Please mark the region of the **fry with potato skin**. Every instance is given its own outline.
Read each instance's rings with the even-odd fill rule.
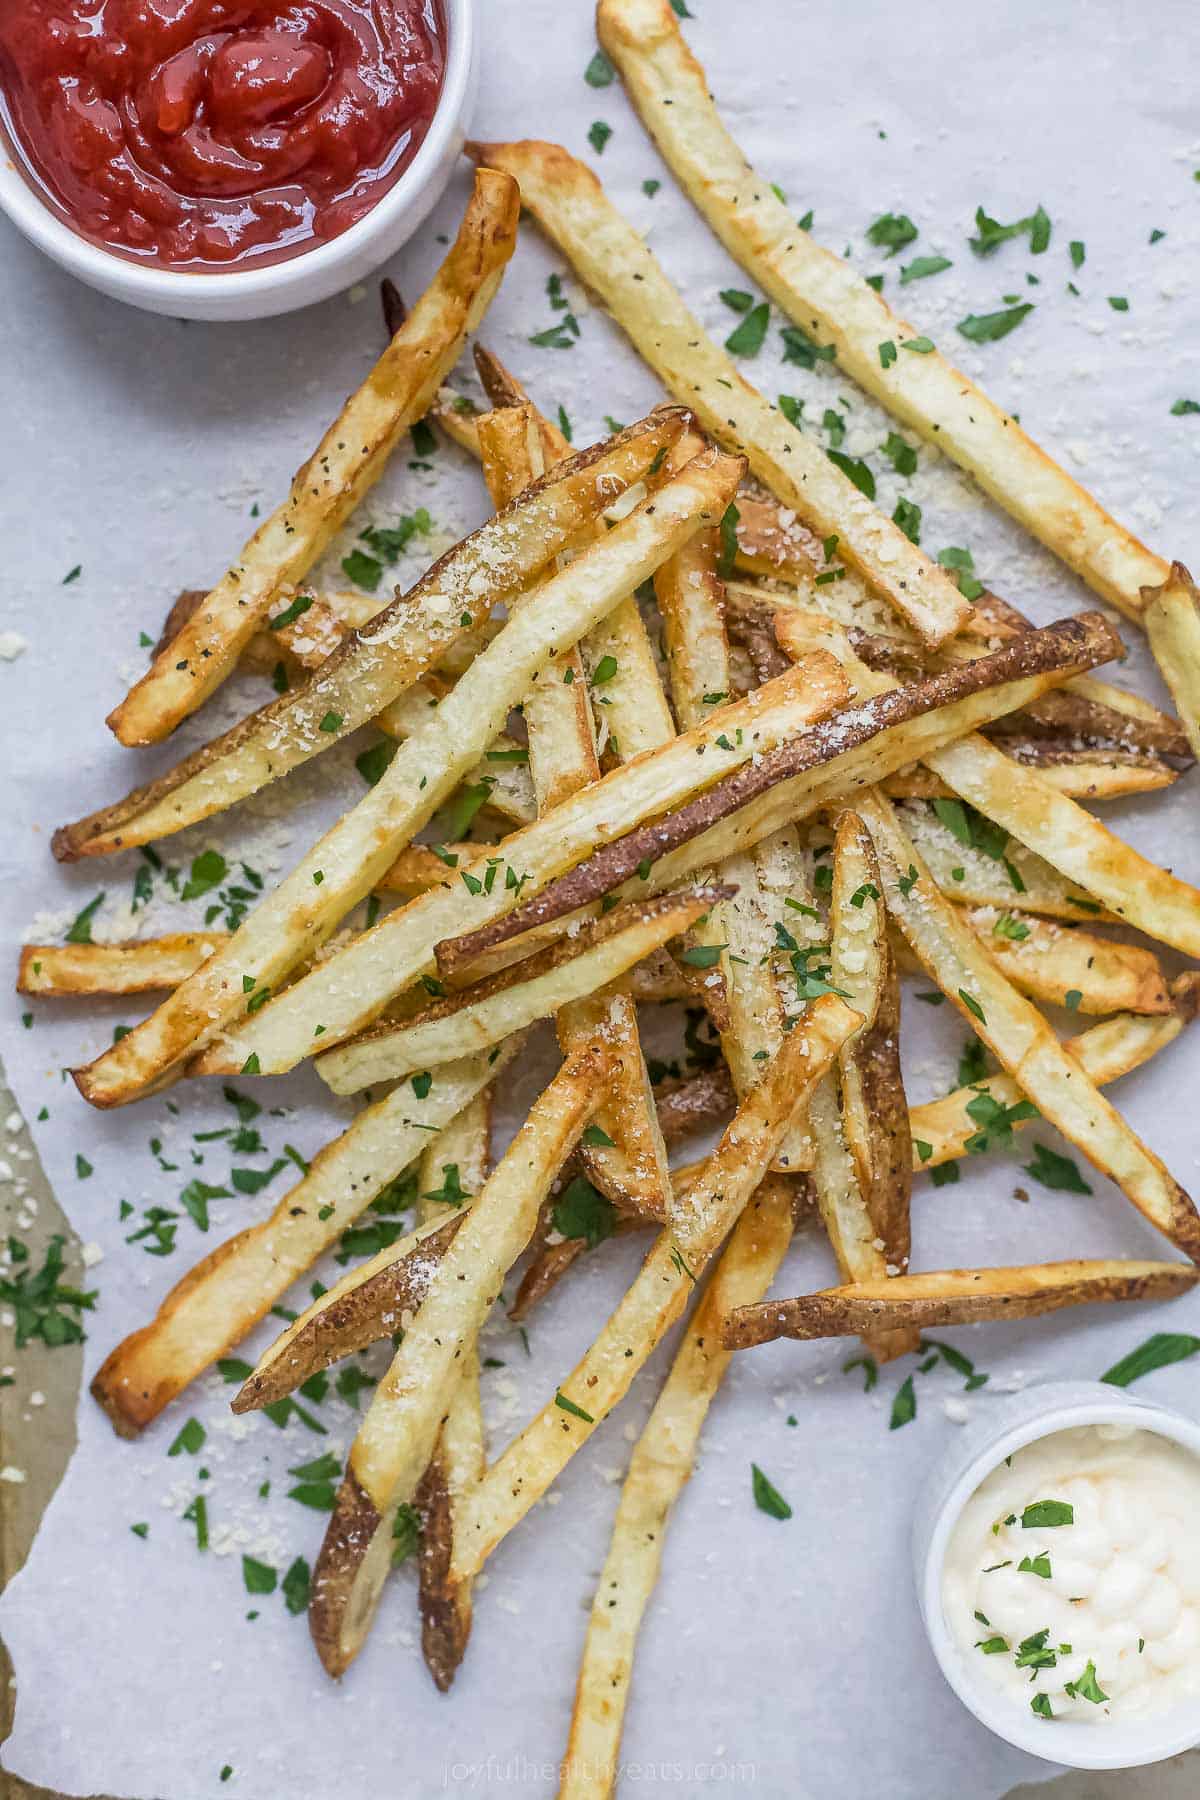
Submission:
[[[899,1277],[881,1283],[850,1285],[796,1298],[767,1301],[733,1310],[725,1322],[721,1340],[729,1350],[748,1348],[783,1337],[807,1339],[848,1335],[886,1328],[906,1327],[919,1331],[935,1326],[1033,1317],[1074,1305],[1173,1298],[1194,1286],[1200,1275],[1190,1264],[1112,1260],[1078,1260],[1017,1267],[927,1272]]]
[[[814,244],[767,181],[757,175],[720,120],[702,66],[688,49],[668,0],[600,0],[596,19],[599,39],[618,68],[643,122],[685,190],[726,248],[776,304],[819,343],[833,345],[840,366],[897,417],[966,469],[988,494],[1109,602],[1132,618],[1139,616],[1141,586],[1165,578],[1165,565],[1116,521],[970,380],[923,340],[846,261]],[[879,348],[885,341],[901,347],[886,366]],[[918,352],[903,354],[910,341]]]
[[[595,1108],[604,1080],[603,1055],[596,1049],[568,1060],[539,1098],[431,1276],[428,1288],[386,1375],[377,1386],[358,1429],[313,1574],[308,1618],[314,1644],[328,1674],[341,1675],[363,1646],[389,1565],[391,1530],[396,1508],[414,1494],[460,1380],[463,1362],[512,1262],[519,1256],[535,1226],[538,1209],[554,1175]],[[452,1565],[445,1578],[454,1583],[465,1578]]]
[[[1200,758],[1200,595],[1186,567],[1175,561],[1160,584],[1144,586],[1141,595],[1142,608],[1141,619],[1158,665],[1180,715],[1194,755]]]
[[[423,1657],[440,1692],[447,1692],[465,1652],[472,1624],[471,1582],[454,1583],[449,1575],[459,1494],[482,1475],[485,1461],[477,1350],[473,1346],[464,1358],[463,1370],[434,1452],[418,1486],[415,1503],[421,1524],[418,1551],[419,1601]],[[422,1156],[419,1167],[419,1218],[424,1222],[441,1221],[456,1214],[456,1205],[433,1197],[452,1167],[458,1172],[459,1184],[475,1195],[485,1186],[490,1164],[491,1090],[485,1090],[464,1109]]]
[[[424,412],[493,298],[516,241],[520,196],[511,180],[478,178],[456,239],[438,273],[359,390],[353,395],[293,480],[287,500],[260,525],[239,558],[189,622],[114,711],[107,722],[123,744],[143,744],[160,741],[207,698],[234,667],[242,647],[276,603],[283,585],[301,580],[335,532],[381,474],[398,439]]]
[[[465,149],[479,163],[506,171],[520,183],[522,202],[632,339],[642,357],[715,439],[746,455],[755,474],[822,537],[838,536],[841,552],[928,642],[937,644],[964,626],[971,610],[946,572],[923,555],[885,514],[878,512],[813,442],[791,426],[741,374],[733,360],[707,336],[639,234],[614,207],[593,172],[558,145],[526,140],[520,143],[469,143]]]
[[[586,1354],[549,1403],[490,1466],[480,1483],[465,1499],[453,1575],[476,1574],[501,1539],[525,1516],[596,1426],[626,1394],[634,1378],[686,1304],[695,1283],[766,1172],[794,1111],[805,1103],[858,1017],[837,998],[828,994],[816,1001],[787,1037],[764,1078],[742,1104],[715,1151],[700,1166],[677,1205],[671,1225],[660,1234],[628,1291]]]
[[[859,808],[875,843],[888,907],[924,968],[1018,1083],[1026,1096],[1099,1170],[1115,1181],[1144,1216],[1189,1257],[1200,1260],[1200,1216],[1188,1195],[1083,1072],[1082,1066],[1062,1047],[1039,1012],[1012,987],[956,911],[940,894],[885,799],[877,793],[863,797]]]
[[[316,950],[382,874],[492,738],[537,671],[622,597],[623,593],[722,506],[739,478],[741,464],[712,452],[693,460],[686,473],[669,482],[601,540],[587,547],[568,568],[547,578],[514,614],[419,731],[406,741],[376,785],[318,842],[273,892],[264,896],[229,942],[132,1033],[74,1077],[85,1098],[99,1106],[121,1104],[178,1070],[183,1060],[212,1041],[222,1027],[247,1010],[246,976],[259,991],[276,988],[281,977]],[[317,1046],[311,1030],[300,1053]],[[253,1017],[261,1026],[268,1008]]]
[[[1176,978],[1171,987],[1172,1012],[1163,1016],[1118,1015],[1064,1042],[1063,1048],[1079,1063],[1088,1079],[1100,1088],[1138,1067],[1172,1043],[1195,1018],[1200,1005],[1200,974],[1191,972]],[[972,1086],[960,1088],[941,1098],[910,1109],[914,1172],[930,1169],[969,1152],[967,1143],[978,1135],[979,1126],[967,1109],[980,1093],[987,1094],[1007,1110],[1022,1098],[1021,1090],[1010,1074],[999,1072]],[[1015,1129],[1023,1129],[1031,1120],[1018,1118],[1011,1121]]]
[[[676,808],[659,821],[632,829],[497,921],[437,947],[438,967],[445,975],[506,938],[575,909],[615,889],[649,861],[653,883],[663,885],[740,848],[877,778],[1020,703],[1075,668],[1092,666],[1113,654],[1114,636],[1100,614],[1082,614],[1028,634],[991,655],[864,699],[728,776],[718,788]],[[729,836],[729,851],[715,844]],[[757,692],[773,692],[775,682]]]
[[[775,1175],[765,1178],[739,1218],[702,1299],[688,1325],[670,1371],[634,1449],[623,1486],[604,1567],[593,1600],[577,1684],[559,1800],[596,1800],[612,1791],[639,1627],[656,1583],[672,1507],[691,1474],[702,1428],[731,1356],[720,1344],[720,1321],[729,1311],[760,1298],[776,1275],[792,1237],[793,1194],[788,1179]]]
[[[295,1280],[338,1240],[343,1230],[427,1147],[429,1127],[442,1128],[503,1068],[519,1046],[516,1038],[493,1060],[484,1055],[440,1072],[423,1099],[406,1083],[359,1114],[349,1128],[314,1157],[305,1176],[281,1199],[267,1219],[236,1234],[208,1254],[169,1291],[150,1323],[129,1335],[107,1356],[90,1388],[121,1436],[137,1436],[187,1384],[245,1336]]]
[[[528,489],[508,507],[438,559],[415,585],[349,634],[303,688],[280,697],[185,758],[176,767],[118,801],[55,832],[52,848],[60,861],[110,853],[171,834],[247,797],[382,713],[396,734],[405,735],[389,709],[407,701],[416,681],[482,625],[494,605],[524,589],[609,503],[646,474],[656,455],[682,432],[687,415],[669,407],[628,428],[617,440],[587,450]]]
[[[240,1069],[248,1055],[258,1056],[263,1073],[289,1068],[315,1047],[315,1027],[321,1025],[330,1039],[342,1039],[375,1020],[394,996],[434,969],[433,945],[476,920],[485,921],[511,909],[519,891],[508,884],[508,871],[537,885],[581,860],[598,843],[719,778],[720,772],[760,753],[791,731],[832,710],[847,689],[833,659],[814,658],[797,676],[730,709],[725,720],[742,733],[728,750],[719,745],[720,722],[699,733],[687,734],[617,769],[531,825],[481,853],[465,870],[480,891],[461,881],[450,890],[433,890],[393,913],[251,1017],[247,1017],[199,1060],[195,1073],[220,1073]],[[498,855],[506,869],[487,886],[488,869]]]
[[[21,948],[16,991],[28,995],[121,995],[174,987],[197,970],[212,952],[226,942],[227,933],[187,932],[136,942],[114,944],[50,945],[26,945]]]

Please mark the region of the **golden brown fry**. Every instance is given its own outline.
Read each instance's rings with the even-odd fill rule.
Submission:
[[[549,1403],[492,1464],[464,1504],[454,1575],[476,1574],[493,1549],[539,1499],[594,1428],[627,1393],[634,1377],[684,1308],[696,1280],[736,1220],[770,1164],[795,1109],[805,1104],[858,1017],[833,995],[820,997],[787,1037],[766,1076],[742,1104],[721,1141],[680,1196],[671,1226],[660,1234],[633,1283],[586,1354]]]
[[[191,932],[172,934],[140,942],[109,944],[26,945],[21,949],[17,985],[18,993],[41,996],[120,995],[174,987],[200,967],[210,954],[225,942],[228,934],[221,932]]]
[[[109,717],[109,725],[123,744],[146,744],[164,738],[226,678],[255,628],[275,609],[283,587],[301,580],[337,529],[380,476],[398,439],[424,412],[493,298],[516,240],[520,198],[511,180],[478,179],[457,237],[437,275],[379,361],[294,478],[287,500],[262,522],[236,562],[179,634]]]
[[[309,1607],[310,1630],[321,1661],[332,1676],[343,1673],[362,1647],[388,1571],[393,1521],[399,1505],[412,1499],[461,1376],[462,1354],[474,1341],[510,1265],[519,1256],[533,1230],[541,1201],[558,1168],[593,1111],[604,1078],[603,1057],[595,1051],[570,1059],[539,1098],[431,1276],[424,1299],[406,1331],[387,1374],[376,1387],[352,1445],[345,1474],[313,1573]],[[465,1578],[453,1565],[445,1578],[454,1583]]]
[[[853,1284],[791,1299],[768,1301],[735,1309],[726,1320],[721,1340],[729,1350],[747,1348],[783,1337],[810,1339],[905,1327],[919,1332],[933,1326],[1033,1317],[1074,1305],[1173,1298],[1194,1286],[1200,1274],[1191,1264],[1110,1260],[1076,1260],[1017,1267],[927,1272],[875,1283]]]
[[[124,1103],[156,1081],[175,1075],[185,1057],[204,1047],[248,1006],[247,975],[258,990],[270,989],[325,941],[347,911],[365,896],[493,737],[540,667],[583,632],[693,531],[722,509],[740,474],[740,464],[715,452],[694,459],[685,474],[667,483],[625,520],[527,598],[419,731],[403,745],[377,784],[310,851],[272,893],[266,894],[226,946],[132,1032],[75,1078],[86,1099],[100,1107]],[[332,1019],[317,1019],[291,1048],[293,1061],[317,1047],[318,1027],[332,1027]],[[252,1073],[257,1063],[245,1052],[235,1065]],[[251,1022],[261,1029],[271,1009],[266,1006]],[[376,1015],[390,994],[383,994],[369,1016]],[[346,1034],[329,1029],[331,1041]]]
[[[1172,1008],[1165,975],[1157,956],[1148,949],[1103,938],[1081,927],[1069,928],[1013,910],[974,907],[965,913],[969,925],[1012,983],[1022,993],[1090,1015],[1102,1015],[1123,1011],[1135,1013],[1168,1013]]]
[[[472,1624],[472,1584],[449,1579],[459,1494],[480,1477],[486,1464],[477,1351],[473,1345],[464,1355],[462,1373],[435,1449],[414,1497],[420,1521],[418,1556],[419,1592],[423,1657],[440,1692],[448,1691],[466,1648]],[[435,1197],[454,1175],[455,1185],[474,1195],[484,1188],[490,1165],[491,1090],[477,1096],[426,1151],[419,1165],[419,1217],[424,1221],[440,1221],[456,1215],[460,1203],[441,1201]]]
[[[971,612],[952,580],[862,495],[813,441],[792,427],[741,374],[732,359],[708,338],[639,234],[613,206],[592,171],[556,144],[529,142],[469,144],[466,150],[480,163],[504,170],[520,182],[522,202],[568,258],[582,280],[599,296],[667,387],[695,412],[706,432],[746,455],[756,475],[821,536],[837,535],[841,552],[928,642],[938,643],[962,627]]]
[[[1108,601],[1133,618],[1140,612],[1140,588],[1165,577],[1165,565],[1107,513],[1004,412],[911,327],[847,262],[813,242],[772,187],[749,164],[718,115],[704,70],[687,48],[668,0],[601,0],[596,20],[600,40],[619,69],[643,121],[681,184],[722,242],[770,298],[818,343],[832,345],[840,365],[874,398],[968,471],[984,490]],[[889,359],[880,350],[888,342],[895,348]]]
[[[1098,1169],[1116,1182],[1139,1211],[1186,1254],[1200,1260],[1200,1218],[1188,1194],[1103,1096],[1057,1039],[1039,1012],[1012,987],[955,909],[943,899],[883,796],[864,795],[860,809],[876,846],[889,910],[925,969],[1014,1078],[1045,1119],[1056,1126]]]
[[[1097,1087],[1104,1086],[1138,1067],[1175,1040],[1187,1024],[1194,1020],[1200,1001],[1200,975],[1190,973],[1176,978],[1171,988],[1172,1012],[1164,1016],[1119,1015],[1066,1041],[1063,1046]],[[970,1140],[978,1139],[980,1126],[967,1109],[982,1091],[1009,1110],[1022,1098],[1021,1089],[1009,1074],[1001,1072],[969,1087],[960,1088],[938,1100],[912,1108],[908,1117],[912,1136],[914,1172],[932,1168],[969,1152]],[[1024,1129],[1030,1120],[1019,1117],[1011,1121],[1015,1129]]]
[[[1142,619],[1153,653],[1185,727],[1193,753],[1200,758],[1200,597],[1187,569],[1176,561],[1160,585],[1146,586],[1142,592]]]

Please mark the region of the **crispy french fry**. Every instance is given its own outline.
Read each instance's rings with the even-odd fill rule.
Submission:
[[[1098,1169],[1116,1182],[1139,1211],[1186,1254],[1200,1259],[1200,1217],[1187,1194],[1082,1071],[1082,1067],[1061,1045],[1039,1012],[1013,988],[952,905],[944,900],[882,795],[864,795],[860,810],[876,846],[888,908],[923,966],[1019,1084],[1024,1094]]]
[[[417,1488],[416,1507],[420,1518],[419,1569],[419,1602],[424,1660],[440,1692],[447,1692],[465,1652],[472,1621],[471,1583],[450,1581],[449,1574],[459,1494],[482,1476],[485,1460],[477,1349],[473,1345],[464,1353],[461,1377],[448,1409],[437,1446]],[[456,1186],[477,1194],[486,1182],[490,1160],[491,1095],[487,1090],[472,1101],[425,1152],[419,1165],[422,1221],[443,1221],[457,1212],[457,1204],[436,1199],[436,1190],[446,1188],[452,1171]]]
[[[595,1051],[570,1059],[539,1098],[431,1276],[427,1290],[388,1371],[375,1390],[351,1448],[346,1471],[314,1571],[309,1608],[310,1629],[321,1661],[331,1676],[343,1673],[362,1647],[390,1565],[392,1527],[397,1508],[413,1496],[461,1377],[463,1352],[471,1348],[504,1277],[532,1234],[541,1201],[554,1175],[595,1108],[603,1078],[603,1057]],[[452,1584],[467,1579],[453,1564],[445,1576]]]
[[[464,1501],[453,1575],[476,1574],[490,1553],[542,1495],[584,1441],[628,1391],[635,1376],[684,1307],[697,1278],[735,1222],[770,1164],[794,1110],[805,1103],[858,1017],[833,995],[822,996],[788,1035],[766,1076],[743,1102],[720,1143],[689,1184],[670,1227],[660,1234],[636,1278],[585,1356],[540,1414],[513,1440]]]
[[[821,536],[837,535],[842,553],[926,640],[936,644],[962,627],[971,611],[944,570],[929,561],[830,461],[813,441],[792,427],[742,376],[733,360],[708,338],[639,234],[612,205],[593,173],[558,145],[529,141],[467,145],[477,162],[506,171],[520,182],[522,203],[558,245],[587,286],[596,292],[667,387],[694,411],[707,432],[746,455],[756,475]]]
[[[1200,597],[1187,569],[1176,561],[1160,583],[1143,588],[1141,618],[1156,660],[1184,724],[1193,753],[1200,758]]]
[[[351,633],[301,690],[286,694],[183,759],[175,768],[119,801],[54,833],[53,848],[59,860],[105,854],[167,835],[234,805],[382,713],[393,735],[409,735],[411,704],[399,714],[387,710],[410,699],[405,690],[449,653],[461,635],[474,633],[494,605],[515,596],[620,493],[644,476],[655,456],[681,433],[686,417],[677,409],[662,409],[612,442],[587,451],[540,482],[437,561],[408,593],[397,597],[364,628]]]
[[[681,184],[726,248],[771,298],[815,341],[833,346],[839,364],[871,395],[970,473],[984,490],[1109,602],[1137,618],[1142,586],[1165,579],[1165,564],[1122,527],[977,386],[912,329],[846,261],[816,245],[767,181],[756,173],[721,122],[703,69],[687,48],[668,0],[601,0],[596,21],[600,40],[619,69],[641,117]]]
[[[109,717],[109,725],[123,744],[159,742],[203,702],[231,671],[245,642],[276,607],[282,587],[302,579],[341,524],[380,476],[398,439],[425,411],[493,297],[516,241],[520,197],[510,179],[478,179],[457,237],[435,279],[358,391],[353,395],[294,479],[286,501],[263,521],[235,563],[186,626]]]
[[[318,1045],[314,1035],[320,1025],[331,1040],[340,1040],[373,1022],[394,995],[434,968],[433,947],[439,940],[509,911],[520,892],[520,883],[540,885],[584,858],[594,847],[718,779],[722,771],[770,750],[790,733],[833,710],[847,690],[833,660],[818,657],[799,674],[729,710],[724,719],[734,731],[728,751],[718,744],[721,723],[681,737],[617,770],[490,851],[485,850],[464,870],[481,891],[461,881],[451,890],[432,890],[394,913],[252,1017],[248,1017],[202,1060],[200,1072],[220,1072],[227,1064],[238,1070],[249,1055],[257,1057],[263,1073],[288,1068]],[[498,855],[505,872],[486,885],[491,858]]]
[[[721,1340],[729,1350],[747,1348],[785,1336],[802,1339],[839,1336],[902,1326],[918,1332],[933,1326],[1033,1317],[1074,1305],[1173,1298],[1194,1286],[1200,1274],[1191,1264],[1110,1260],[1076,1260],[1017,1267],[925,1272],[882,1282],[853,1284],[791,1299],[767,1301],[735,1309],[726,1320]]]
[[[1113,634],[1099,614],[1084,614],[1025,635],[992,655],[865,699],[726,777],[717,789],[702,794],[650,824],[630,830],[498,921],[438,947],[438,965],[447,973],[503,939],[575,909],[615,889],[643,865],[651,865],[651,885],[664,888],[696,869],[708,866],[914,759],[933,754],[934,747],[965,735],[1080,667],[1090,666],[1112,653]],[[774,692],[775,682],[758,692]]]
[[[234,1235],[198,1263],[166,1296],[151,1323],[130,1335],[109,1354],[90,1387],[120,1435],[136,1436],[187,1384],[250,1331],[292,1282],[334,1243],[356,1216],[426,1148],[429,1128],[442,1129],[493,1078],[516,1051],[516,1039],[493,1062],[485,1055],[440,1072],[422,1099],[406,1083],[361,1113],[344,1134],[320,1151],[302,1180],[286,1194],[266,1220]]]
[[[763,1296],[777,1272],[792,1237],[792,1194],[786,1179],[768,1177],[746,1205],[680,1345],[668,1376],[633,1453],[623,1487],[608,1553],[592,1603],[558,1800],[594,1800],[613,1791],[625,1707],[640,1623],[657,1581],[670,1512],[691,1474],[703,1423],[730,1360],[718,1341],[724,1315]]]
[[[211,953],[225,943],[228,933],[192,932],[164,936],[141,942],[110,944],[52,945],[28,945],[21,948],[17,986],[18,993],[43,996],[120,995],[174,987],[198,969]]]
[[[899,1056],[900,1000],[898,977],[888,938],[881,874],[869,834],[859,815],[848,810],[839,817],[835,841],[830,911],[830,979],[865,1023],[841,1048],[838,1060],[842,1127],[875,1244],[881,1245],[885,1272],[907,1268],[910,1246],[911,1145],[907,1104]]]
[[[225,947],[128,1036],[75,1077],[84,1097],[100,1107],[123,1103],[174,1071],[246,1008],[250,988],[269,989],[325,940],[345,913],[365,895],[492,738],[539,668],[565,648],[695,529],[720,511],[740,474],[740,464],[713,452],[699,458],[563,571],[546,579],[515,613],[420,730],[403,745],[378,783],[330,830],[274,891],[263,899]],[[332,1022],[316,1019],[299,1048],[303,1054],[316,1046],[315,1028]]]
[[[1175,1040],[1196,1015],[1200,1000],[1200,975],[1190,973],[1177,978],[1171,988],[1172,1010],[1168,1015],[1118,1015],[1066,1041],[1063,1047],[1097,1087],[1105,1086],[1144,1063]],[[1010,1074],[1000,1072],[968,1087],[957,1089],[940,1099],[912,1108],[909,1115],[914,1171],[930,1169],[979,1148],[980,1125],[969,1109],[983,1093],[1009,1112],[1022,1098],[1021,1090]],[[1014,1128],[1023,1129],[1031,1120],[1024,1115],[1010,1119]]]
[[[577,937],[567,938],[494,977],[435,1002],[414,1017],[396,1025],[385,1024],[319,1057],[316,1068],[334,1092],[343,1094],[482,1051],[540,1019],[551,1017],[570,1002],[596,994],[646,955],[685,930],[702,913],[729,896],[729,888],[700,888],[627,904],[585,927]]]
[[[1163,969],[1152,951],[1101,937],[1081,927],[1067,929],[1051,921],[992,908],[972,908],[965,914],[970,927],[1016,988],[1031,997],[1066,1006],[1083,1014],[1102,1015],[1123,1011],[1138,1013],[1169,1013],[1171,1002]]]
[[[906,831],[920,851],[941,891],[957,904],[972,907],[991,907],[1000,912],[1017,904],[1023,913],[1074,922],[1099,919],[1116,923],[1087,892],[1022,845],[1009,841],[999,859],[973,844],[963,844],[925,803],[901,803],[896,809]]]

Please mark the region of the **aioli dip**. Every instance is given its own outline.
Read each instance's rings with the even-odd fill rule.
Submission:
[[[1151,1430],[1103,1424],[1064,1430],[1021,1449],[986,1478],[963,1509],[948,1542],[942,1585],[943,1615],[969,1669],[1036,1717],[1102,1724],[1108,1720],[1133,1721],[1198,1699],[1200,1682],[1200,1458]]]

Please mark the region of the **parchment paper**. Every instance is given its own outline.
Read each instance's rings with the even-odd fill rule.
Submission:
[[[903,291],[904,307],[1150,543],[1185,560],[1200,555],[1195,495],[1200,419],[1170,416],[1176,398],[1200,396],[1196,356],[1200,140],[1194,114],[1195,13],[1185,4],[841,5],[696,1],[692,33],[732,129],[821,239],[897,285],[900,259],[942,251],[955,267]],[[0,1616],[18,1675],[17,1715],[5,1766],[58,1791],[193,1800],[553,1792],[590,1600],[627,1455],[663,1368],[661,1360],[496,1557],[478,1594],[475,1636],[451,1698],[437,1696],[418,1658],[412,1572],[393,1581],[368,1650],[338,1688],[320,1673],[303,1620],[242,1586],[242,1552],[278,1567],[317,1552],[323,1517],[286,1498],[289,1467],[349,1442],[355,1416],[334,1397],[315,1410],[328,1435],[230,1418],[219,1377],[198,1384],[135,1444],[121,1443],[85,1394],[76,1456]],[[0,862],[6,966],[23,935],[54,935],[103,886],[97,936],[122,934],[136,859],[62,870],[49,857],[50,828],[109,799],[262,696],[241,682],[161,753],[122,752],[102,726],[178,587],[214,579],[243,539],[252,502],[267,508],[382,344],[374,294],[344,297],[290,319],[216,327],[147,318],[92,294],[53,267],[0,225],[5,429],[1,625],[29,642],[0,672],[8,799]],[[624,1742],[625,1792],[741,1787],[791,1800],[986,1798],[1048,1770],[978,1728],[941,1682],[916,1620],[907,1544],[912,1496],[923,1471],[957,1427],[943,1408],[962,1387],[945,1369],[918,1378],[917,1421],[888,1432],[899,1367],[866,1396],[837,1344],[779,1345],[738,1358],[710,1417],[699,1473],[679,1504],[641,1641]],[[109,1116],[88,1111],[59,1071],[97,1052],[136,1007],[2,1001],[3,1054],[46,1167],[84,1240],[98,1247],[85,1373],[153,1308],[193,1259],[279,1196],[286,1173],[259,1196],[214,1202],[207,1238],[182,1216],[175,1254],[158,1260],[123,1242],[148,1205],[173,1206],[193,1173],[219,1185],[229,1156],[191,1134],[231,1122],[219,1092],[195,1086]],[[485,0],[479,131],[490,136],[546,135],[585,155],[594,118],[614,127],[598,167],[715,332],[733,323],[718,290],[747,285],[673,187],[617,86],[593,91],[581,77],[594,48],[589,5]],[[1091,1199],[1047,1192],[1019,1173],[1020,1156],[965,1165],[959,1186],[917,1192],[915,1267],[1159,1251],[1155,1236],[1103,1180]],[[535,350],[526,340],[552,320],[543,282],[557,262],[529,229],[483,333],[550,408],[564,404],[580,443],[655,400],[656,387],[606,319],[582,306],[575,351]],[[950,1334],[992,1379],[966,1402],[974,1413],[1024,1381],[1097,1374],[1154,1328],[1200,1329],[1200,1298]],[[608,1311],[639,1254],[628,1242],[598,1250],[530,1325],[530,1357],[503,1321],[488,1337],[487,1403],[496,1447],[542,1402]],[[903,491],[923,504],[925,545],[969,545],[994,588],[1043,621],[1087,602],[1082,589],[924,448],[917,476],[903,483],[873,454],[885,505]],[[260,801],[167,846],[180,865],[209,843],[282,873],[358,780],[340,751]],[[1120,1086],[1120,1103],[1186,1184],[1196,1185],[1196,1051],[1184,1043]],[[479,478],[444,445],[432,473],[408,469],[404,450],[369,513],[381,519],[422,504],[455,533],[484,515]],[[1200,879],[1194,774],[1161,798],[1105,809],[1138,846]],[[777,320],[751,378],[805,398],[812,428],[841,394],[852,404],[846,450],[874,452],[888,427],[837,373],[779,368]],[[274,1155],[286,1139],[308,1155],[349,1117],[308,1073],[247,1092],[295,1113],[259,1121]],[[926,1006],[908,1007],[904,1044],[917,1100],[951,1086],[962,1028]],[[1012,243],[982,262],[966,248],[976,204],[1007,221],[1042,202],[1055,223],[1046,255]],[[419,292],[462,205],[465,176],[392,271],[408,294]],[[975,350],[952,325],[1014,293],[1037,306],[1013,337]],[[911,214],[923,236],[895,262],[865,244],[866,226],[884,210]],[[784,1292],[831,1279],[829,1255],[810,1238],[788,1262]],[[785,1524],[753,1508],[750,1460],[761,1464],[795,1509]],[[1144,1391],[1194,1410],[1195,1369],[1188,1364],[1152,1377]],[[213,1548],[201,1555],[183,1509],[206,1490]],[[194,1415],[209,1433],[200,1455],[167,1456],[181,1424]],[[203,903],[138,915],[144,931],[198,918]],[[1137,644],[1122,679],[1160,694]],[[1087,243],[1071,297],[1068,240]],[[536,1091],[545,1063],[524,1070],[522,1098]]]

